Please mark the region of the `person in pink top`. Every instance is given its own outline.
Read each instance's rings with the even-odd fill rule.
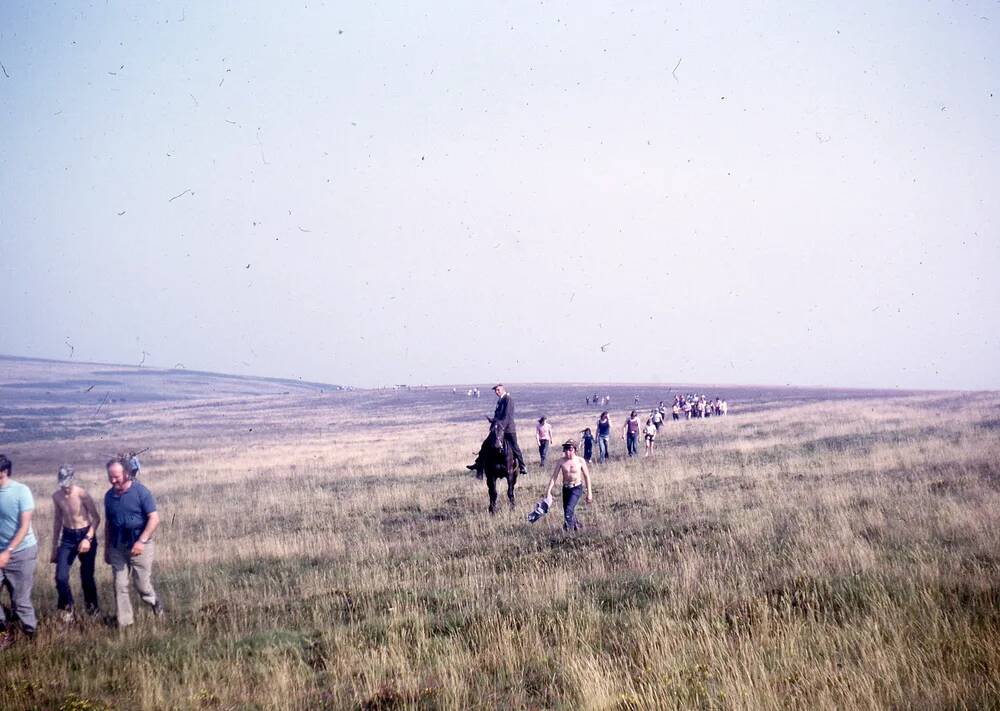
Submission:
[[[538,420],[536,427],[536,441],[538,445],[541,466],[545,465],[547,454],[552,438],[552,428],[547,422],[544,416]]]

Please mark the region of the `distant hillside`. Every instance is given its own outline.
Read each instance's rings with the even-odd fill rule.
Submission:
[[[0,356],[0,446],[83,439],[94,440],[146,437],[151,430],[163,434],[178,434],[184,427],[175,419],[180,412],[195,411],[199,416],[190,418],[190,426],[200,428],[226,422],[231,413],[280,410],[280,404],[312,399],[343,390],[340,386],[282,379],[231,375],[176,369],[164,369]]]
[[[142,402],[241,396],[253,396],[342,390],[341,386],[286,379],[223,374],[178,368],[167,369],[26,358],[0,355],[0,393],[6,406],[34,403],[46,403],[62,405],[89,404],[96,406],[103,400]]]
[[[236,450],[291,441],[326,440],[333,433],[366,428],[365,421],[405,429],[432,422],[445,426],[484,423],[495,404],[487,384],[480,384],[485,395],[479,400],[452,386],[408,387],[361,390],[305,381],[193,371],[0,356],[0,451],[16,458],[23,470],[51,471],[62,461],[101,461],[116,451],[151,448],[153,458],[161,452],[226,447]],[[731,415],[757,414],[818,401],[872,399],[874,407],[884,407],[889,398],[904,396],[905,392],[739,385],[650,384],[578,384],[511,383],[519,418],[526,425],[545,414],[562,433],[577,433],[585,426],[594,424],[601,409],[608,409],[617,427],[633,407],[644,413],[660,401],[671,402],[676,393],[699,393],[728,400]],[[610,397],[610,404],[599,407],[593,396]]]

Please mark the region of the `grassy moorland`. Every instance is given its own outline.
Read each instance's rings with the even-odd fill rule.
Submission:
[[[158,538],[158,585],[169,612],[161,623],[144,611],[124,634],[92,623],[60,624],[54,616],[53,565],[39,564],[34,598],[41,617],[38,639],[4,652],[0,707],[18,709],[588,708],[592,709],[987,708],[1000,706],[1000,394],[907,394],[889,398],[861,393],[756,392],[733,398],[729,417],[665,424],[655,459],[625,460],[618,440],[612,464],[594,468],[595,502],[578,509],[586,530],[568,537],[559,529],[560,508],[533,526],[524,519],[545,483],[536,466],[521,486],[516,514],[487,515],[485,485],[466,475],[493,398],[470,401],[449,391],[338,393],[255,385],[254,393],[193,388],[182,397],[130,398],[96,414],[89,400],[54,414],[30,397],[21,401],[18,427],[0,431],[2,447],[15,461],[15,477],[34,489],[43,560],[50,542],[52,463],[71,458],[95,495],[104,493],[102,454],[117,447],[152,446],[142,478],[158,497],[164,523]],[[545,412],[561,439],[593,423],[595,412],[584,407],[584,388],[519,387],[523,442],[530,453],[532,417]],[[101,564],[98,578],[105,607],[111,608],[110,574]],[[641,392],[647,408],[670,391],[648,387]],[[613,419],[620,425],[627,391],[616,390]],[[44,392],[19,382],[17,393]]]

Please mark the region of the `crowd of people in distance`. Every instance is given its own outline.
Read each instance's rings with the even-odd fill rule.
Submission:
[[[718,397],[713,400],[703,395],[691,394],[687,395],[677,394],[672,409],[672,416],[674,420],[684,419],[701,418],[716,416],[724,416],[728,414],[728,402]]]
[[[656,437],[667,418],[668,410],[663,400],[650,410],[644,422],[637,409],[631,410],[622,427],[621,438],[626,444],[627,457],[638,456],[640,436],[644,444],[644,456],[652,456],[655,450]],[[709,398],[702,394],[677,394],[669,411],[673,420],[725,416],[728,412],[728,402],[720,397]],[[597,461],[603,463],[609,459],[611,430],[611,423],[608,410],[604,410],[598,418],[595,430],[588,427],[581,431],[581,440],[584,461],[591,462],[594,456],[594,445],[597,444]],[[536,422],[535,435],[539,453],[540,465],[544,468],[553,436],[551,426],[544,415]],[[600,397],[596,394],[586,396],[587,405],[599,403],[603,405],[610,401],[610,395]],[[634,403],[638,402],[639,396],[635,395]]]
[[[163,605],[153,586],[154,535],[160,520],[153,494],[137,480],[140,469],[139,459],[134,455],[116,455],[105,466],[110,486],[104,496],[104,560],[112,569],[116,614],[103,621],[125,628],[134,622],[130,593],[132,585],[157,618],[164,615]],[[7,456],[0,454],[0,587],[8,590],[11,600],[11,618],[0,608],[0,652],[15,643],[18,631],[28,639],[33,638],[38,627],[32,596],[39,544],[33,528],[34,497],[29,487],[12,479],[13,464]],[[77,613],[70,585],[70,569],[78,558],[86,615],[100,619],[101,613],[95,577],[99,531],[102,520],[99,510],[86,488],[80,485],[71,466],[63,464],[57,472],[58,487],[53,494],[53,526],[50,562],[55,565],[58,618],[65,622],[73,621]]]

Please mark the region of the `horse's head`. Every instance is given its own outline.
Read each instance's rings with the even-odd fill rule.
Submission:
[[[491,420],[490,434],[489,438],[495,450],[502,451],[504,447],[504,428],[502,424],[495,420]]]

